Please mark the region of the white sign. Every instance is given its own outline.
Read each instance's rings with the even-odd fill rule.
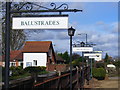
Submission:
[[[102,53],[84,53],[84,56],[89,56],[89,58],[93,58],[97,61],[102,60]]]
[[[93,48],[91,47],[73,47],[73,52],[89,52],[93,51]]]
[[[12,24],[12,29],[68,29],[68,16],[63,16],[65,17],[60,16],[62,17],[13,17],[12,20],[13,21]]]

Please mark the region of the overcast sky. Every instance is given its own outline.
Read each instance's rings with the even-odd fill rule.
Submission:
[[[85,41],[85,35],[79,35],[77,34],[84,33],[88,35],[88,42],[92,43],[91,42],[96,44],[96,47],[95,45],[94,50],[102,50],[103,52],[103,57],[105,53],[107,53],[112,56],[117,56],[118,54],[118,3],[116,2],[67,2],[68,6],[69,4],[69,9],[82,9],[83,11],[84,12],[70,13],[66,13],[69,14],[69,27],[72,26],[76,29],[75,35],[73,38],[73,43],[77,41]],[[24,32],[27,32],[28,40],[37,41],[53,41],[54,49],[55,51],[60,52],[68,51],[69,53],[69,37],[67,31],[68,30],[36,30],[36,32],[33,32],[33,30],[29,32],[27,30]],[[49,6],[50,3],[45,3],[44,1],[43,5]],[[62,3],[58,2],[60,3],[56,3],[57,5],[58,6],[62,4]]]

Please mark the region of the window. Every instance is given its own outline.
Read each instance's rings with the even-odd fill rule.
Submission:
[[[20,65],[21,66],[23,67],[23,62],[21,62]]]
[[[36,66],[37,66],[37,60],[33,60],[33,65]]]
[[[26,67],[32,66],[32,62],[26,62]]]
[[[15,66],[15,62],[13,62],[12,61],[11,66]]]

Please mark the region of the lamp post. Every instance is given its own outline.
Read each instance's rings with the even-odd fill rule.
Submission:
[[[68,34],[70,37],[70,90],[72,90],[72,36],[74,36],[75,30],[75,29],[71,27],[72,28],[68,28]]]

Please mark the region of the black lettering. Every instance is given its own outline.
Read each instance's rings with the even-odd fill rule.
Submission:
[[[26,22],[23,23],[26,25],[28,25],[28,23]]]
[[[38,25],[38,21],[36,21],[35,20],[34,25]]]
[[[56,21],[56,25],[59,25],[59,21]]]
[[[49,22],[47,21],[46,20],[45,25],[49,25]]]
[[[24,25],[24,23],[25,22],[21,21],[21,25]]]
[[[41,21],[41,25],[44,25],[44,21]]]

